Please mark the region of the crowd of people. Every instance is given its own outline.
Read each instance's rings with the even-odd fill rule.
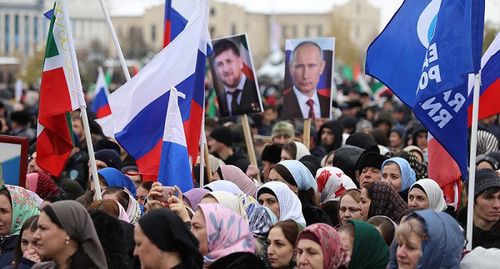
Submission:
[[[458,185],[457,197],[448,197],[441,184],[427,175],[427,132],[404,106],[391,99],[374,106],[371,97],[353,90],[347,90],[339,106],[334,107],[334,120],[314,119],[309,140],[305,138],[302,120],[280,121],[280,107],[267,104],[263,113],[251,115],[250,119],[258,165],[250,163],[244,147],[240,123],[207,120],[207,137],[210,154],[208,160],[210,170],[204,168],[202,184],[199,161],[193,168],[193,189],[183,192],[176,186],[166,186],[143,177],[133,159],[116,143],[105,137],[97,124],[91,120],[91,129],[102,199],[97,198],[89,166],[89,158],[81,120],[77,112],[72,117],[75,146],[61,176],[50,175],[37,165],[35,124],[36,120],[36,101],[13,105],[0,101],[0,133],[27,137],[30,141],[28,172],[25,187],[0,183],[0,268],[325,268],[498,268],[500,248],[500,162],[498,117],[494,116],[481,121],[478,136],[478,155],[474,197],[467,197],[466,184]],[[465,252],[465,227],[467,220],[467,199],[474,199],[472,252]]]

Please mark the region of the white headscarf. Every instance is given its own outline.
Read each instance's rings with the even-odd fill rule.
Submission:
[[[297,149],[296,153],[296,157],[295,160],[299,160],[303,157],[307,155],[311,155],[310,152],[304,144],[300,142],[294,141],[293,141],[295,144]]]
[[[276,181],[271,181],[273,182],[268,182],[260,187],[257,191],[257,198],[261,191],[261,190],[266,188],[270,190],[274,193],[279,204],[280,212],[279,221],[288,220],[288,219],[293,220],[304,227],[306,226],[306,222],[303,215],[302,210],[302,205],[299,199],[296,194],[292,192],[288,186],[284,183]]]
[[[439,186],[434,180],[428,178],[424,178],[417,181],[411,186],[410,191],[417,185],[418,185],[423,189],[427,196],[429,203],[429,208],[433,209],[437,211],[444,211],[447,207],[447,206],[442,189]]]

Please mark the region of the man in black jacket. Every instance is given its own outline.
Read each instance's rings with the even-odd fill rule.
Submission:
[[[210,134],[208,141],[207,140],[210,153],[219,158],[227,165],[233,165],[239,167],[245,173],[249,165],[249,161],[245,153],[241,149],[232,147],[234,142],[234,137],[231,129],[227,127],[218,127],[213,130]]]

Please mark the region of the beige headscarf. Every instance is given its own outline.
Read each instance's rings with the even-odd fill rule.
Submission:
[[[108,268],[104,252],[98,237],[93,223],[86,209],[78,202],[70,200],[61,201],[48,205],[54,212],[58,220],[62,227],[70,237],[81,245],[83,250],[97,267],[98,268]]]
[[[213,192],[206,194],[205,197],[210,196],[214,197],[219,203],[220,204],[230,209],[237,214],[240,215],[243,219],[247,220],[248,218],[245,210],[239,198],[235,195],[231,193],[224,191],[213,191]]]

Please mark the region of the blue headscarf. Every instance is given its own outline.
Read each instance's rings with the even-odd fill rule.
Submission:
[[[299,190],[307,190],[313,188],[317,192],[317,183],[310,171],[304,164],[299,161],[295,160],[285,160],[278,163],[285,167],[290,173],[295,181],[297,185]]]
[[[443,212],[438,212],[432,209],[425,209],[416,211],[408,215],[407,219],[414,217],[424,222],[425,232],[428,238],[422,242],[422,253],[417,269],[424,268],[459,268],[465,241],[464,235],[457,221],[448,214]],[[391,268],[396,268],[393,262],[396,260],[395,253],[391,253]]]
[[[384,161],[381,167],[381,170],[383,170],[383,167],[387,164],[391,162],[397,164],[400,170],[401,174],[401,188],[400,192],[404,191],[410,188],[416,181],[416,176],[415,172],[411,167],[408,161],[400,157],[394,157]]]
[[[114,168],[109,167],[97,171],[99,175],[103,177],[108,187],[119,187],[127,189],[132,195],[134,198],[136,195],[136,189],[135,185],[130,178],[126,176],[118,170]]]

